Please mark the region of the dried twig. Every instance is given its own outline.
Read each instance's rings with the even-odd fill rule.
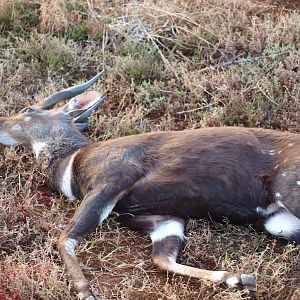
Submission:
[[[184,114],[200,110],[207,108],[212,106],[214,104],[208,104],[203,106],[189,110],[177,112],[178,115]]]
[[[241,65],[239,64],[250,62],[250,63],[266,58],[276,57],[288,54],[290,52],[282,52],[284,53],[280,53],[266,56],[264,55],[259,56],[250,58],[245,58],[237,60],[234,60],[223,63],[212,65],[211,65],[200,70],[200,72],[212,71],[217,70],[224,68],[226,68],[232,65]]]
[[[171,65],[163,54],[161,50],[158,46],[155,40],[154,39],[142,23],[141,24],[141,25],[145,33],[149,39],[153,44],[157,50],[162,59],[165,64],[175,76],[178,81],[179,81],[179,78],[177,73]]]

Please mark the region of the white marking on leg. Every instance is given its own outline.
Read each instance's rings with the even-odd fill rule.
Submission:
[[[230,287],[235,287],[239,282],[238,278],[234,277],[229,277],[226,281],[227,285]]]
[[[115,203],[111,203],[107,205],[103,210],[100,216],[99,224],[101,224],[104,220],[108,218],[109,215],[112,211],[115,205]]]
[[[75,256],[75,249],[77,242],[75,239],[70,239],[69,237],[65,243],[65,249],[68,254],[73,257]]]
[[[281,207],[286,208],[282,202],[280,201],[275,202]]]
[[[82,300],[94,300],[96,299],[92,296],[88,296],[87,298],[84,298],[84,293],[82,292],[81,291],[78,295],[79,299]]]
[[[73,194],[72,190],[72,186],[71,186],[73,170],[72,169],[74,159],[77,153],[76,151],[71,157],[64,173],[62,179],[60,186],[61,192],[70,200],[75,200],[76,198]]]
[[[276,236],[290,237],[291,236],[295,233],[300,230],[300,219],[295,216],[287,210],[284,210],[268,218],[264,225],[265,229],[270,233]]]
[[[160,241],[169,236],[175,235],[176,236],[183,240],[184,234],[184,226],[181,222],[174,220],[169,220],[159,224],[150,234],[150,237],[153,243],[157,241]]]
[[[223,281],[224,277],[227,272],[225,271],[213,271],[211,278],[212,281],[216,283],[220,283],[219,282]]]
[[[45,151],[45,149],[47,145],[45,142],[34,142],[32,145],[33,150],[35,153],[37,159],[38,159],[40,154],[44,149]]]
[[[268,216],[276,212],[280,209],[281,205],[277,202],[278,203],[272,203],[267,206],[267,208],[263,208],[259,207],[256,208],[257,213],[258,213],[264,216]]]

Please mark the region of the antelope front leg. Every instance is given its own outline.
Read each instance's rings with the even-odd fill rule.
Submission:
[[[64,231],[61,236],[59,240],[59,252],[62,260],[65,266],[76,291],[78,293],[79,299],[91,300],[95,299],[92,294],[89,284],[81,270],[77,258],[76,258],[74,249],[76,245],[78,240],[70,237],[67,231]]]
[[[109,214],[112,210],[115,204],[114,197],[107,197],[113,195],[105,189],[100,192],[92,192],[87,195],[66,228],[61,234],[58,247],[60,255],[76,291],[78,294],[80,300],[93,300],[95,299],[93,295],[89,284],[81,270],[80,266],[75,254],[75,247],[79,241],[85,236],[93,232],[102,221],[107,218]]]

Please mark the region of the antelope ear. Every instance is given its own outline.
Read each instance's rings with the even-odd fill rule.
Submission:
[[[85,93],[77,96],[73,98],[63,107],[63,111],[73,117],[73,122],[80,123],[82,123],[86,121],[89,116],[93,113],[93,111],[97,109],[104,100],[106,97],[101,95],[99,92],[95,91],[92,91]]]

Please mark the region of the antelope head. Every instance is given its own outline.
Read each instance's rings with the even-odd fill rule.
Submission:
[[[37,106],[24,108],[18,115],[0,118],[0,143],[11,146],[20,145],[31,146],[38,158],[40,153],[45,151],[48,155],[48,159],[54,158],[53,156],[84,145],[88,143],[84,136],[79,132],[87,129],[87,120],[94,110],[98,108],[105,98],[99,93],[95,91],[84,93],[83,92],[95,83],[104,72],[102,71],[86,83],[69,88],[56,93],[50,96]],[[66,105],[58,108],[53,108],[57,103],[71,99]]]

